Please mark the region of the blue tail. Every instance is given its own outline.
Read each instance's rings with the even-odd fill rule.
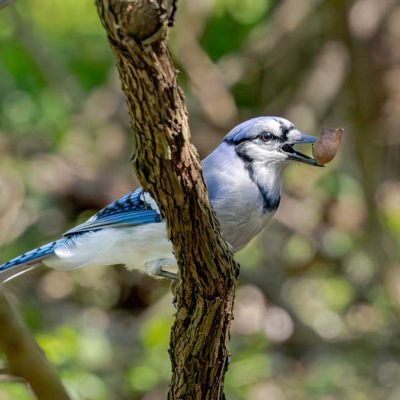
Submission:
[[[28,270],[33,265],[40,263],[41,260],[47,256],[53,253],[55,248],[57,247],[59,241],[54,241],[54,242],[47,244],[35,249],[21,255],[5,263],[0,265],[0,273],[1,273],[15,267],[22,266],[26,266]]]

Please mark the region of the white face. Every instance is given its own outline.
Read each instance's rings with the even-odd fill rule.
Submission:
[[[225,139],[226,142],[233,144],[238,155],[246,161],[271,165],[275,167],[285,166],[291,160],[301,161],[315,166],[316,161],[294,150],[292,146],[297,143],[311,143],[315,141],[313,137],[304,135],[298,130],[294,126],[291,122],[285,119],[276,117],[260,117],[245,122],[239,125],[230,132]]]

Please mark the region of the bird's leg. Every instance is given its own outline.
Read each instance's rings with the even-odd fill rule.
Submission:
[[[163,268],[164,267],[170,267],[176,265],[176,261],[175,260],[164,258],[166,259],[158,259],[146,262],[145,265],[146,270],[148,274],[159,277],[170,279],[175,281],[179,279],[177,273],[173,272],[171,272]]]
[[[159,272],[156,274],[157,276],[169,279],[176,281],[180,280],[179,279],[178,275],[179,274],[166,271],[161,268],[160,268]]]

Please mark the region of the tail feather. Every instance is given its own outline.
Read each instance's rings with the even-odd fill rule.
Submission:
[[[20,265],[13,268],[0,272],[0,285],[10,281],[11,280],[35,268],[38,265],[30,265],[32,266],[26,265]]]
[[[8,271],[15,268],[15,273],[7,274],[6,279],[5,280],[1,279],[0,280],[4,282],[18,275],[31,269],[36,265],[40,263],[44,258],[54,253],[54,249],[58,246],[58,241],[47,244],[16,257],[5,263],[0,265],[0,274],[3,275],[3,272]]]

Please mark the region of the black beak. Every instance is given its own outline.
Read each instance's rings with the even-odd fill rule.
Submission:
[[[282,146],[282,151],[288,155],[288,159],[305,163],[314,166],[323,167],[323,165],[319,164],[315,159],[295,150],[293,147],[296,144],[315,143],[318,139],[317,137],[302,134],[301,138],[294,143],[286,144]]]

